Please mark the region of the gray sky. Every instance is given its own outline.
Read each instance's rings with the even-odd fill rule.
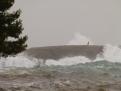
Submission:
[[[29,38],[28,42],[29,46],[30,47],[41,46],[56,45],[60,45],[65,44],[71,39],[72,39],[74,33],[76,32],[80,32],[81,34],[86,36],[93,40],[96,44],[103,44],[107,43],[116,44],[121,44],[121,0],[16,0],[16,3],[13,8],[16,9],[20,8],[23,11],[22,14],[23,25],[26,33],[28,34]]]

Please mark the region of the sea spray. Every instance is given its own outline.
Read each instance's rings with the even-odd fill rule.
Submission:
[[[107,44],[104,46],[103,53],[103,58],[108,61],[113,62],[121,62],[121,48],[120,48],[117,46],[113,46],[109,44]]]
[[[20,56],[15,56],[17,57],[13,57],[1,58],[0,61],[0,66],[1,70],[3,68],[10,68],[17,67],[21,68],[19,67],[29,68],[38,67],[43,65],[49,65],[47,66],[56,65],[64,66],[75,65],[81,63],[91,62],[93,60],[89,60],[88,58],[82,56],[68,57],[67,57],[57,60],[50,59],[46,60],[46,62],[47,63],[43,64],[42,60],[43,61],[42,59],[31,58]]]
[[[54,60],[50,59],[51,60],[46,60],[46,65],[50,66],[51,65],[61,65],[65,66],[76,65],[82,63],[92,62],[93,61],[85,57],[81,56],[76,56],[74,57],[66,57],[58,60]]]
[[[87,38],[89,37],[84,36],[79,33],[75,33],[73,39],[69,41],[66,45],[88,45],[86,44],[91,45],[95,44],[90,40],[92,39]]]
[[[105,60],[109,62],[121,62],[121,49],[119,47],[110,45],[105,45],[103,51],[103,53],[99,54],[98,55],[96,59],[95,60],[91,60],[83,56],[66,57],[64,57],[60,59],[56,60],[52,59],[44,60],[46,61],[45,64],[43,64],[43,60],[41,59],[34,58],[24,55],[24,52],[23,55],[21,54],[14,57],[0,58],[0,68],[5,68],[20,67],[31,68],[36,67],[40,67],[42,65],[46,65],[49,66],[53,65],[68,66],[75,65],[83,63],[83,64],[93,62]]]
[[[0,61],[0,66],[1,70],[3,68],[9,68],[18,67],[22,67],[25,68],[23,67],[27,68],[31,68],[37,65],[37,60],[33,59],[35,60],[29,60],[28,58],[20,56],[15,56],[17,57],[13,57],[1,58]]]

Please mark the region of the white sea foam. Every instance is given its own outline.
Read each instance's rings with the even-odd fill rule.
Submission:
[[[50,59],[46,60],[46,61],[45,65],[49,65],[47,66],[54,65],[65,65],[63,66],[75,65],[81,63],[94,62],[104,60],[111,62],[121,62],[121,49],[119,47],[115,46],[114,46],[107,44],[108,45],[104,45],[103,53],[101,54],[103,54],[101,57],[99,53],[97,57],[95,60],[91,60],[85,57],[80,56],[70,57],[60,58],[62,59],[56,60]],[[0,58],[0,68],[4,68],[19,67],[31,68],[37,66],[43,65],[42,62],[43,60],[41,59],[31,58],[27,56],[23,53],[21,54],[20,54],[15,57]],[[88,44],[89,41],[89,44],[93,44],[93,43],[90,39],[86,37],[81,35],[80,33],[76,33],[74,38],[70,41],[69,42],[67,45],[84,45]]]
[[[44,65],[49,65],[47,66],[54,65],[61,65],[65,66],[74,65],[81,63],[93,62],[98,61],[105,60],[111,62],[120,62],[121,64],[121,49],[119,47],[110,45],[105,45],[104,47],[103,56],[96,56],[98,57],[94,60],[91,60],[87,58],[82,56],[68,57],[62,58],[58,60],[56,60],[50,59],[46,60],[46,64]],[[14,57],[0,58],[0,68],[4,68],[19,67],[31,68],[33,67],[43,65],[42,62],[43,60],[42,59],[30,58],[27,57],[22,55],[17,55],[19,56]]]
[[[104,50],[103,55],[105,60],[107,60],[111,62],[121,62],[121,48],[120,48],[117,46],[113,46],[109,44],[108,44],[104,46]]]
[[[15,56],[17,57],[13,57],[1,58],[0,61],[0,68],[5,68],[18,67],[22,67],[29,68],[34,67],[37,63],[37,61],[35,60],[29,60],[28,58],[24,57],[20,56],[22,57],[18,56]]]
[[[36,58],[30,59],[29,58],[22,56],[15,56],[17,57],[13,57],[1,58],[0,61],[0,68],[2,69],[3,68],[7,68],[20,67],[31,68],[36,66],[47,65],[49,66],[54,65],[58,65],[63,66],[61,65],[65,66],[74,65],[81,63],[91,62],[92,61],[88,59],[88,58],[80,56],[72,57],[68,57],[57,60],[50,59],[46,60],[46,63],[44,64],[42,64],[42,59],[34,59]]]
[[[36,66],[40,66],[41,63],[42,65],[42,61],[41,59],[31,58],[27,56],[23,53],[20,54],[15,57],[0,58],[0,68],[7,68],[16,67],[20,67],[31,68]],[[46,60],[46,65],[50,66],[51,65],[66,65],[64,66],[69,65],[73,65],[81,63],[91,62],[91,60],[89,60],[89,59],[85,57],[77,56],[78,57],[74,56],[76,57],[68,57],[57,60],[54,60],[50,59]],[[76,33],[74,39],[73,39],[67,44],[70,45],[84,45],[88,43],[88,41],[91,45],[92,43],[90,39],[86,37],[81,35],[80,33]]]
[[[88,58],[81,56],[77,56],[75,57],[67,57],[57,60],[46,60],[46,65],[50,66],[51,65],[61,65],[65,66],[74,65],[81,63],[84,63],[91,62],[93,61],[88,59]]]

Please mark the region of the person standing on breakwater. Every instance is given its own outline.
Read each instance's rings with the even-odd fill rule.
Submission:
[[[87,44],[88,46],[89,44],[89,40]]]

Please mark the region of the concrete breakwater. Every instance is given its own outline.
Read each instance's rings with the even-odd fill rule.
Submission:
[[[30,57],[34,57],[34,58],[46,60],[48,59],[52,59],[56,60],[66,57],[82,56],[84,56],[92,60],[94,60],[99,53],[101,54],[102,53],[104,48],[103,46],[95,45],[64,45],[62,46],[54,46],[40,47],[36,47],[28,49],[24,52],[24,54]]]

